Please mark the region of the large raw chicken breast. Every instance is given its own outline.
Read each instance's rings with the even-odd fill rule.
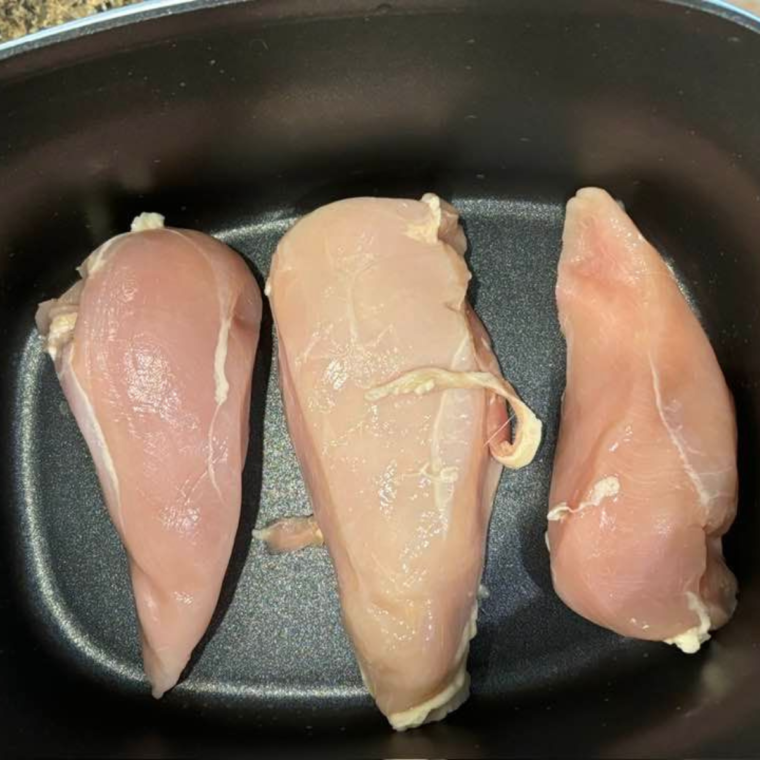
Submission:
[[[735,610],[736,580],[723,561],[722,538],[734,519],[737,504],[736,427],[733,403],[711,345],[670,270],[615,200],[600,189],[583,189],[568,204],[556,293],[561,324],[567,343],[567,380],[550,500],[548,540],[555,588],[567,605],[590,620],[626,636],[670,642],[692,653],[709,637],[708,631],[724,624]]]
[[[256,282],[240,257],[224,245],[198,232],[164,228],[158,215],[141,215],[132,227],[137,230],[111,239],[89,256],[79,269],[82,279],[60,298],[40,305],[37,320],[67,399],[93,457],[108,509],[127,551],[142,637],[144,666],[157,698],[177,682],[194,648],[206,630],[217,603],[239,521],[241,501],[241,475],[248,443],[251,373],[259,335],[262,302]]]
[[[501,376],[484,329],[465,301],[470,274],[463,257],[465,242],[455,210],[431,194],[418,201],[360,197],[328,205],[305,217],[283,238],[274,257],[268,287],[278,334],[281,380],[289,428],[308,487],[317,524],[301,519],[279,523],[258,534],[280,550],[325,540],[336,569],[345,624],[353,643],[366,685],[393,726],[400,730],[443,717],[467,697],[466,662],[470,639],[475,635],[478,593],[491,508],[502,465],[518,467],[532,459],[540,437],[540,425]],[[519,420],[513,442],[510,435],[505,397]]]

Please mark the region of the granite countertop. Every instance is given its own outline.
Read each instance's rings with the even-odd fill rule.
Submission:
[[[0,43],[45,28],[50,27],[88,15],[110,9],[125,6],[138,0],[0,0]]]
[[[139,0],[0,0],[0,43],[38,30],[56,25],[102,11],[131,4]],[[760,16],[760,0],[733,0],[734,4],[756,13]]]

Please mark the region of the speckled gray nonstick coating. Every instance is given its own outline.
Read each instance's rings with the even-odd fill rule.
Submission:
[[[475,699],[502,696],[515,700],[551,691],[567,681],[593,672],[608,659],[626,660],[635,668],[669,654],[662,648],[624,640],[587,623],[567,610],[552,592],[544,537],[546,503],[564,374],[564,348],[553,305],[555,266],[559,251],[563,209],[561,204],[479,199],[452,198],[461,210],[470,246],[471,300],[489,331],[504,371],[545,424],[545,439],[535,462],[523,470],[503,474],[494,508],[484,583],[491,594],[482,603],[470,661]],[[235,714],[255,712],[258,720],[279,721],[278,704],[296,705],[284,719],[308,725],[313,710],[331,705],[339,714],[375,716],[341,624],[334,574],[326,550],[313,549],[290,555],[271,556],[251,536],[251,528],[281,516],[311,511],[284,420],[269,310],[267,306],[254,378],[251,443],[245,474],[242,523],[218,612],[184,679],[164,700],[177,706],[200,705],[208,709],[236,707]],[[21,518],[27,528],[31,591],[39,596],[38,610],[60,655],[117,689],[147,694],[125,556],[102,502],[92,461],[30,321],[28,341],[22,357],[24,384],[18,400],[20,423],[15,465],[23,481],[25,508]],[[217,235],[246,256],[259,274],[265,274],[277,241],[292,220],[265,217],[243,227],[217,231]]]

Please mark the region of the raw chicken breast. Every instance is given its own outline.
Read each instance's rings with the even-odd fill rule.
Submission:
[[[429,194],[421,202],[363,197],[331,204],[305,217],[283,238],[274,257],[268,287],[278,334],[281,380],[289,428],[308,487],[318,526],[284,520],[258,534],[281,550],[325,541],[336,568],[344,618],[368,689],[395,728],[403,729],[441,718],[461,704],[468,695],[467,656],[475,625],[487,527],[502,464],[516,468],[531,461],[540,439],[540,424],[501,376],[484,329],[465,301],[470,275],[462,254],[466,245],[455,210]],[[510,437],[506,398],[519,421],[513,442]]]
[[[568,203],[557,287],[557,299],[562,329],[567,341],[567,380],[550,500],[548,541],[555,589],[568,606],[586,618],[623,635],[677,644],[684,652],[695,652],[709,636],[708,631],[726,623],[735,608],[736,583],[722,556],[722,537],[734,519],[737,501],[736,426],[732,400],[712,348],[667,265],[614,200],[603,190],[583,189]]]
[[[144,214],[135,221],[132,232],[112,238],[88,257],[79,269],[82,279],[59,299],[42,303],[36,317],[67,399],[93,457],[109,512],[127,550],[142,637],[144,666],[156,698],[174,685],[207,627],[216,605],[237,529],[241,503],[241,474],[247,447],[252,366],[257,346],[262,305],[258,286],[241,258],[220,242],[198,232],[162,228],[163,217]]]

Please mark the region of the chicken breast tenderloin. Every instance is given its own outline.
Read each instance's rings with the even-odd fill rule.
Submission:
[[[723,561],[721,541],[734,519],[737,504],[736,425],[732,399],[705,333],[686,302],[669,268],[617,203],[604,190],[583,189],[568,203],[556,292],[562,329],[567,341],[567,380],[550,500],[548,539],[555,590],[568,606],[586,618],[623,635],[674,644],[692,653],[733,614],[737,583]]]
[[[79,269],[82,279],[60,298],[40,304],[36,319],[66,397],[92,455],[110,514],[127,551],[142,637],[144,666],[156,698],[174,686],[213,616],[239,521],[241,501],[241,477],[248,441],[252,367],[258,340],[262,305],[258,286],[241,258],[224,245],[198,232],[163,228],[163,218],[153,213],[136,218],[132,232],[112,238],[88,257]]]
[[[286,519],[257,533],[278,551],[326,543],[336,570],[345,625],[353,642],[365,684],[394,728],[401,730],[442,718],[467,698],[469,681],[465,667],[470,642],[476,631],[477,595],[483,567],[487,527],[502,466],[519,467],[531,461],[540,441],[541,425],[501,375],[484,329],[465,299],[470,274],[463,257],[466,244],[455,209],[428,194],[420,201],[360,198],[333,203],[303,218],[282,240],[275,254],[267,287],[278,333],[281,381],[289,429],[309,491],[316,520]],[[515,435],[510,435],[507,402],[518,420]]]

